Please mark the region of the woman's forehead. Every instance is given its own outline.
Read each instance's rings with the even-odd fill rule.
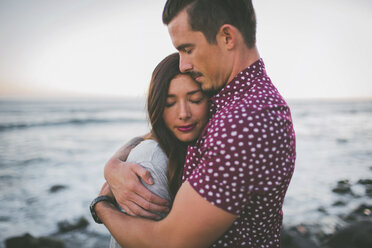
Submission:
[[[196,91],[201,90],[200,85],[193,80],[189,75],[183,74],[181,74],[172,79],[169,88],[169,92],[181,92]]]

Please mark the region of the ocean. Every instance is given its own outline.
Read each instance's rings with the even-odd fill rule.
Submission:
[[[29,233],[37,237],[51,235],[58,232],[58,223],[66,220],[71,222],[84,216],[89,222],[86,231],[107,237],[108,231],[101,225],[95,224],[90,217],[89,204],[96,195],[104,181],[103,168],[106,161],[120,146],[135,136],[148,132],[149,128],[143,99],[125,99],[121,100],[38,100],[0,100],[0,248],[5,247],[3,241],[10,237]],[[354,209],[363,203],[371,205],[371,198],[366,195],[365,188],[357,183],[361,179],[372,179],[372,101],[310,100],[287,101],[291,108],[297,140],[297,156],[295,172],[284,203],[284,226],[291,226],[307,223],[323,223],[327,226],[337,222],[337,215]],[[340,180],[349,180],[353,194],[337,194],[331,191]],[[344,201],[344,206],[333,206],[336,201]]]

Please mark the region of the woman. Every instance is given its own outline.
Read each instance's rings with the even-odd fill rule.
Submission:
[[[160,62],[153,72],[148,94],[147,102],[148,114],[152,128],[151,132],[129,154],[127,161],[139,163],[149,171],[154,181],[153,185],[143,184],[151,191],[161,197],[169,200],[172,202],[181,184],[183,167],[185,160],[187,145],[198,138],[208,120],[208,98],[204,95],[199,86],[190,76],[183,74],[179,71],[179,56],[176,52],[175,54],[170,55]],[[109,247],[121,247],[112,237]],[[158,214],[165,218],[165,214],[157,213]]]
[[[184,162],[188,143],[197,139],[208,120],[208,100],[201,90],[200,86],[189,76],[181,73],[179,70],[179,57],[178,53],[174,53],[160,62],[153,72],[148,94],[147,105],[149,118],[152,128],[151,135],[153,139],[157,141],[169,160],[167,172],[169,183],[169,187],[170,197],[173,199],[181,183]]]

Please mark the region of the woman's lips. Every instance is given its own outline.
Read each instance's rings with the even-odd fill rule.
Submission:
[[[177,129],[182,132],[188,132],[194,129],[195,125],[196,124],[189,124],[191,125],[179,126],[178,125]]]

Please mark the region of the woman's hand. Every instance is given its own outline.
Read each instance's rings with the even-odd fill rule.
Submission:
[[[104,174],[110,189],[120,207],[128,214],[132,216],[138,216],[153,219],[160,219],[160,216],[152,212],[169,212],[169,205],[168,201],[154,194],[150,191],[141,183],[140,178],[146,183],[152,185],[153,181],[149,172],[141,166],[134,163],[124,162],[118,159],[114,158],[106,163]],[[108,193],[108,191],[104,186],[101,191]]]

